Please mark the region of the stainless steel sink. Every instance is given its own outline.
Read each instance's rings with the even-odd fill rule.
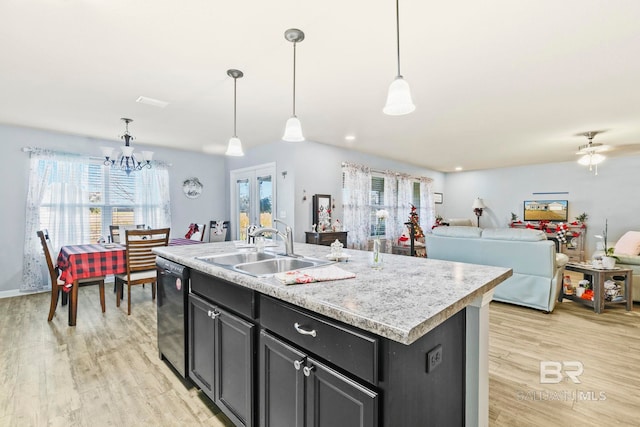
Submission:
[[[278,258],[241,264],[235,265],[234,269],[238,271],[258,277],[263,276],[269,276],[276,273],[313,267],[330,263],[325,261],[300,258],[280,257]]]
[[[206,256],[207,257],[197,257],[197,259],[205,262],[222,266],[233,266],[239,264],[254,262],[276,258],[278,255],[261,252],[236,252],[227,254]]]
[[[237,252],[225,254],[199,257],[196,259],[241,273],[257,277],[268,277],[280,272],[295,270],[320,266],[333,263],[331,261],[305,257],[281,255],[270,253],[248,252]]]

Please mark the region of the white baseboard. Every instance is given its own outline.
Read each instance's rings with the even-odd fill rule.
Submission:
[[[5,298],[15,297],[18,296],[23,296],[38,293],[50,292],[50,289],[46,289],[38,291],[22,291],[19,289],[13,289],[15,290],[0,291],[0,299]]]

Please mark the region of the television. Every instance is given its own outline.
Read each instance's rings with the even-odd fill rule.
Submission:
[[[568,200],[531,200],[529,201],[524,201],[524,221],[553,221],[562,222],[568,220]]]

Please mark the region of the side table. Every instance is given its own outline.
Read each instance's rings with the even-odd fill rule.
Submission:
[[[604,283],[608,276],[624,276],[624,300],[606,303],[616,304],[625,303],[627,312],[631,310],[633,306],[632,289],[632,269],[618,268],[610,269],[594,268],[591,264],[583,263],[569,263],[565,265],[565,270],[574,271],[591,277],[590,281],[593,288],[594,296],[593,301],[583,299],[574,295],[568,295],[564,294],[564,285],[560,294],[559,303],[564,298],[583,303],[587,305],[593,305],[595,313],[599,314],[604,310],[605,304],[605,294]]]

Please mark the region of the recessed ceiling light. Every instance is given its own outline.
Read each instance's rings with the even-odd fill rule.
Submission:
[[[353,135],[347,135],[346,137],[345,135],[345,140],[349,141],[353,141],[357,138]]]
[[[455,171],[461,171],[464,169],[460,166],[456,166],[458,167],[455,167]]]
[[[140,96],[135,102],[144,104],[161,108],[165,108],[168,104],[168,102],[163,101],[143,96]]]

